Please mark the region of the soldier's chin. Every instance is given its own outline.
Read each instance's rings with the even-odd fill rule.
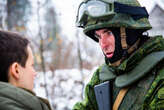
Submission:
[[[106,56],[108,58],[112,58],[114,54],[115,53],[107,53]]]

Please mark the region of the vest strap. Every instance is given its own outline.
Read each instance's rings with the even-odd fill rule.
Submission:
[[[129,89],[129,87],[125,87],[127,88],[122,88],[117,96],[116,100],[115,101],[113,106],[113,110],[118,110],[119,107],[124,97]]]

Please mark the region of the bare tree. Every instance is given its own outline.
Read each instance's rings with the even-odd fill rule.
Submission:
[[[45,61],[43,53],[44,51],[44,40],[42,34],[42,26],[40,24],[40,16],[39,12],[41,7],[39,6],[41,6],[39,0],[38,0],[37,4],[38,2],[37,15],[38,20],[37,18],[38,23],[38,27],[39,31],[38,30],[38,35],[40,39],[40,44],[39,48],[41,59],[41,66],[43,71],[44,77],[45,89],[46,97],[49,98],[47,86],[46,75]]]
[[[80,43],[79,35],[78,28],[76,32],[77,40],[77,54],[79,62],[79,68],[81,75],[82,80],[81,81],[82,87],[82,91],[81,98],[83,98],[83,91],[85,84],[84,83],[84,79],[83,66],[83,61],[81,56]]]

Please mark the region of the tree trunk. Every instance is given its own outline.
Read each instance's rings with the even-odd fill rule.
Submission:
[[[83,91],[85,85],[84,82],[84,78],[83,67],[83,63],[81,55],[80,44],[79,33],[78,28],[76,32],[77,40],[77,54],[79,62],[79,68],[81,75],[81,80],[82,78],[81,82],[82,86],[82,90],[81,99],[83,98],[83,93],[84,89]]]
[[[45,90],[46,96],[49,100],[48,90],[47,86],[46,75],[45,62],[43,52],[44,54],[44,41],[42,35],[42,28],[40,24],[40,17],[39,13],[40,9],[40,2],[38,1],[37,15],[38,21],[38,26],[39,30],[38,35],[40,38],[40,49],[39,47],[40,51],[41,61],[41,65],[44,76]]]

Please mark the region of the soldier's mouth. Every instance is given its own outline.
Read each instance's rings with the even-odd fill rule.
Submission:
[[[107,54],[106,52],[106,57],[109,58],[111,58],[113,56],[114,52],[108,52]]]

